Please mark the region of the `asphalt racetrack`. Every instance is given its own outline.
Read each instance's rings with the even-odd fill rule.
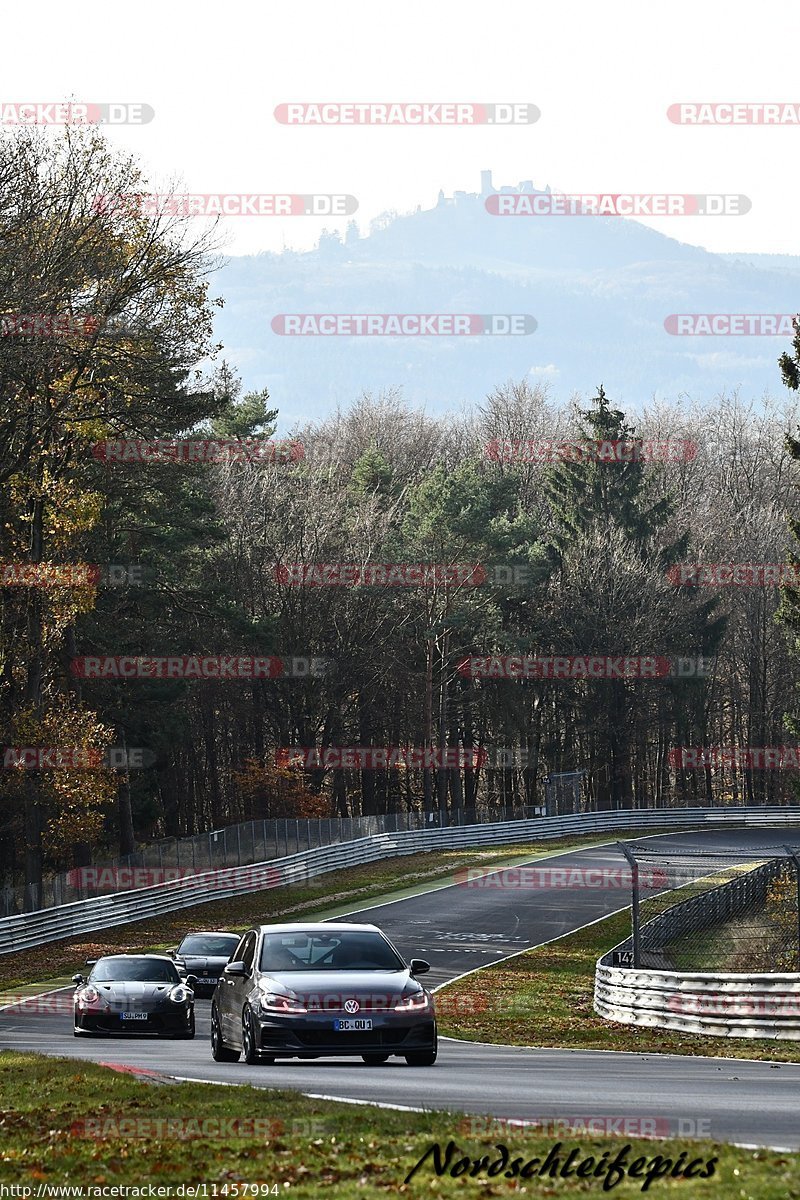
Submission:
[[[187,1079],[298,1089],[311,1095],[416,1108],[440,1108],[527,1122],[549,1118],[584,1120],[589,1117],[654,1118],[656,1131],[683,1139],[696,1135],[743,1144],[800,1150],[800,1065],[726,1059],[506,1047],[441,1039],[438,1060],[433,1068],[412,1068],[397,1058],[376,1069],[356,1060],[288,1060],[271,1065],[219,1064],[211,1059],[209,1037],[210,1000],[196,1002],[197,1037],[191,1042],[129,1037],[73,1038],[71,1013],[38,1012],[35,1004],[0,1013],[0,1047],[112,1063]],[[453,884],[391,903],[349,912],[346,917],[378,924],[407,957],[424,957],[431,963],[431,987],[578,928],[630,903],[626,888],[502,888]],[[781,848],[799,838],[796,829],[694,830],[638,840],[637,846],[675,852],[700,850],[752,858],[759,848]],[[612,844],[548,858],[547,867],[618,868],[625,864]],[[716,865],[711,858],[692,867],[699,876]],[[530,1029],[531,1046],[537,1043],[535,1014]]]

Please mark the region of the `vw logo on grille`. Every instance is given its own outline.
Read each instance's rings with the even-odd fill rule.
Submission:
[[[344,1006],[345,1011],[351,1014],[357,1013],[359,1011],[360,1007],[359,1001],[355,999],[349,999],[345,1001]]]

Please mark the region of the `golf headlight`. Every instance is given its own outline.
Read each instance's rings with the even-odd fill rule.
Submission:
[[[191,990],[182,983],[173,987],[169,993],[169,999],[173,1002],[179,1004],[185,1003],[191,998],[192,994]]]
[[[80,1006],[87,1006],[96,1003],[100,998],[97,990],[91,985],[81,988],[78,994],[78,1001]]]
[[[424,992],[419,992],[403,997],[394,1007],[394,1011],[411,1012],[425,1011],[429,1006],[429,996]]]
[[[267,992],[262,992],[259,1001],[259,1006],[262,1013],[280,1014],[285,1013],[307,1013],[307,1007],[300,1001],[286,995]]]

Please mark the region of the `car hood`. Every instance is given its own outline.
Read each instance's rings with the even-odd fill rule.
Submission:
[[[419,993],[424,990],[419,982],[411,976],[409,971],[344,971],[327,970],[316,972],[279,972],[260,975],[260,986],[262,990],[290,994],[304,1001],[317,1001],[324,1007],[336,1007],[337,999],[355,998],[362,1002],[362,1006],[380,1008],[401,997]]]
[[[176,984],[164,983],[129,981],[114,981],[103,983],[95,983],[91,984],[99,994],[101,1002],[112,1004],[122,1001],[129,1002],[134,1000],[143,1003],[156,1003],[162,1000],[166,1000],[170,991]]]

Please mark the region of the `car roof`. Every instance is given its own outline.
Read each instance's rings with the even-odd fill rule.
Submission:
[[[314,922],[279,923],[262,925],[257,927],[260,932],[330,932],[334,930],[356,932],[382,933],[380,929],[374,924],[360,923],[318,921]]]
[[[112,953],[104,955],[97,959],[97,963],[113,958],[132,959],[155,959],[168,962],[174,965],[172,958],[166,955],[149,953],[129,954],[131,953]]]
[[[241,935],[230,931],[214,930],[203,930],[199,931],[192,931],[186,932],[181,940],[183,940],[187,937],[198,936],[224,936],[239,939]]]

